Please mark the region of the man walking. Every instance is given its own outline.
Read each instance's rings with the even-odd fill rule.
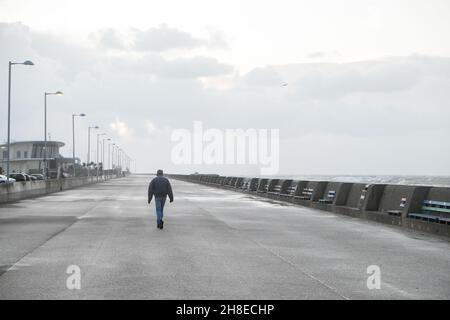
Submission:
[[[157,226],[159,229],[163,229],[163,211],[165,203],[167,196],[169,196],[170,202],[173,202],[173,195],[171,185],[168,179],[163,176],[163,170],[159,169],[157,172],[157,176],[150,182],[148,190],[148,203],[150,204],[154,195],[155,201],[157,220]]]

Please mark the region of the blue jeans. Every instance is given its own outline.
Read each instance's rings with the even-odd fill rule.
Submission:
[[[166,198],[155,198],[156,213],[157,217],[157,222],[159,223],[162,221],[163,217],[163,211],[165,203]]]

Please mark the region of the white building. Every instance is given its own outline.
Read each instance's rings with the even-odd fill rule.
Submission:
[[[10,173],[18,173],[22,172],[31,174],[36,173],[42,173],[44,166],[44,141],[22,141],[18,142],[14,142],[10,144]],[[50,176],[56,176],[59,167],[61,166],[66,169],[73,164],[73,158],[65,158],[59,153],[59,149],[65,145],[63,142],[55,141],[47,141],[47,151],[46,155]],[[5,143],[4,145],[0,145],[0,166],[6,173],[7,146]],[[79,163],[78,158],[75,162]]]

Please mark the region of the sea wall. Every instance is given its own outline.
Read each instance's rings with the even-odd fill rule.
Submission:
[[[224,177],[217,175],[177,175],[173,174],[168,176],[175,179],[190,182],[203,184],[250,194],[260,197],[264,197],[280,201],[288,202],[299,205],[374,221],[408,229],[450,237],[450,188],[444,187],[379,184],[371,184],[325,181],[286,180],[262,178]]]
[[[83,186],[104,181],[107,179],[101,176],[97,177],[93,176],[89,177],[85,176],[84,177],[44,180],[30,181],[22,182],[18,181],[8,184],[0,184],[0,204],[44,195],[65,190]]]

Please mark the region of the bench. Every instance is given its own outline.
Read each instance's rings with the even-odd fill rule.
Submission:
[[[281,184],[278,184],[274,186],[272,190],[272,191],[269,192],[269,194],[277,194],[277,195],[281,192],[281,188],[282,188]]]
[[[433,222],[439,222],[439,217],[435,215],[419,213],[410,213],[409,215],[408,213],[408,218],[411,218],[424,221]]]
[[[257,178],[252,178],[248,186],[248,189],[247,190],[251,192],[256,192],[258,188],[259,184],[259,179]]]
[[[279,195],[281,191],[285,180],[273,179],[275,180],[271,180],[269,186],[268,190],[268,194],[277,196]]]
[[[407,216],[408,218],[437,223],[450,225],[450,217],[442,217],[432,213],[442,214],[442,213],[446,214],[450,214],[450,202],[439,201],[429,200],[424,200],[421,208],[422,212],[418,213],[409,213]]]
[[[286,188],[285,193],[281,193],[280,196],[283,197],[293,197],[295,194],[297,187],[297,185],[291,185]]]
[[[230,184],[232,177],[227,177],[222,181],[222,185],[224,186],[228,186]]]
[[[217,179],[217,176],[210,176],[206,181],[207,184],[214,184]]]
[[[236,183],[238,178],[236,177],[232,177],[229,182],[227,186],[230,187],[235,187]]]
[[[249,188],[251,181],[251,179],[244,179],[242,184],[239,188],[243,190],[247,190]]]
[[[402,214],[402,210],[389,210],[387,211],[388,215],[395,216],[401,216]]]
[[[257,189],[257,193],[266,193],[268,191],[269,187],[269,179],[261,179],[259,182]]]
[[[269,185],[269,184],[267,181],[266,183],[262,183],[258,188],[257,192],[260,193],[267,193]]]
[[[244,184],[244,178],[237,178],[235,185],[235,188],[241,189]]]
[[[250,178],[243,178],[242,183],[238,188],[239,189],[242,191],[246,191],[250,190],[252,179]]]
[[[330,190],[327,195],[326,198],[319,199],[319,203],[328,204],[332,204],[334,200],[336,195],[336,191],[334,190]]]
[[[305,200],[311,200],[314,190],[315,189],[306,187],[302,189],[301,194],[302,195],[294,196],[296,199]]]
[[[393,210],[387,210],[388,215],[395,216],[402,216],[402,214],[403,210],[397,210],[391,209]],[[401,201],[399,207],[401,208],[406,208],[407,198],[403,197],[405,198],[401,198]]]

